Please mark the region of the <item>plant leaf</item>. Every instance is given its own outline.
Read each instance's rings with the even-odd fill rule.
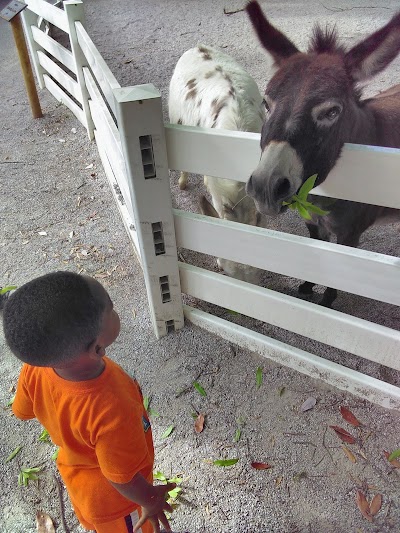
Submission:
[[[6,457],[5,463],[10,462],[21,450],[23,446],[19,445],[21,446],[18,446],[13,450],[7,458]]]
[[[55,533],[55,529],[51,517],[47,514],[37,510],[36,515],[36,522],[37,532],[40,533]]]
[[[174,429],[174,425],[170,425],[164,432],[161,437],[162,438],[166,438],[170,436]]]
[[[43,430],[39,437],[38,438],[39,441],[44,442],[50,442],[50,436],[47,430],[45,429],[43,429]]]
[[[10,399],[7,404],[7,407],[13,406],[11,405],[13,404],[15,400],[16,394],[14,394]]]
[[[369,509],[369,505],[366,499],[364,493],[358,490],[356,494],[356,499],[357,505],[361,513],[369,522],[373,521],[372,517],[370,514]]]
[[[398,468],[400,468],[400,463],[397,459],[389,460],[389,458],[391,454],[388,452],[384,450],[384,452],[383,452],[386,458],[390,463],[393,467]]]
[[[369,513],[373,516],[374,516],[380,511],[382,504],[382,495],[380,494],[376,494],[373,498],[370,504],[369,509]]]
[[[305,201],[310,191],[314,188],[316,180],[317,180],[317,174],[313,174],[315,175],[310,176],[302,185],[297,193],[298,198]]]
[[[346,446],[342,445],[342,448],[344,452],[347,456],[351,462],[355,464],[357,462],[356,459],[355,455],[349,450]]]
[[[192,383],[194,384],[193,385],[198,392],[204,397],[208,396],[207,395],[206,392],[202,386],[196,381]]]
[[[144,396],[143,399],[143,404],[146,411],[147,412],[149,408],[150,402],[150,397],[148,396]]]
[[[241,428],[237,428],[235,432],[234,438],[234,442],[238,442],[240,440],[241,434]]]
[[[54,462],[57,458],[59,453],[59,448],[57,448],[53,454],[52,454],[51,458]]]
[[[268,463],[258,462],[252,462],[251,464],[252,468],[256,469],[257,470],[264,470],[272,468],[272,465],[266,464]]]
[[[285,390],[286,387],[284,386],[282,386],[278,388],[278,393],[280,397],[284,394]]]
[[[390,453],[389,458],[388,456],[388,461],[390,462],[400,457],[400,448],[399,448]]]
[[[296,207],[301,217],[306,220],[311,220],[312,217],[306,208],[298,202],[296,203]]]
[[[167,482],[167,478],[162,472],[158,471],[153,473],[153,478],[162,481]]]
[[[328,426],[333,429],[342,441],[350,444],[354,444],[356,441],[355,437],[352,436],[352,435],[342,428],[337,426]]]
[[[17,288],[17,286],[7,286],[0,289],[0,296],[6,294],[6,293],[11,291]]]
[[[257,388],[260,388],[261,384],[262,386],[263,378],[263,371],[262,367],[258,367],[257,371],[256,372],[256,382]]]
[[[197,433],[201,433],[203,431],[204,427],[204,416],[203,414],[199,414],[197,417],[194,425],[196,434]]]
[[[352,425],[356,427],[358,427],[362,424],[359,421],[347,407],[341,406],[340,407],[340,412],[343,419]]]
[[[299,409],[303,412],[307,411],[311,409],[315,406],[317,401],[315,398],[311,397],[309,397],[302,405]]]
[[[313,204],[309,202],[305,202],[303,205],[305,206],[308,211],[319,215],[322,216],[328,215],[331,212],[322,209],[314,204]]]
[[[239,460],[238,458],[234,458],[232,459],[215,460],[214,459],[213,464],[220,467],[225,467],[235,465]]]

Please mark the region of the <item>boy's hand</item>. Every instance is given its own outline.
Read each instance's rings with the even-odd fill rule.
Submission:
[[[177,486],[173,483],[163,485],[153,486],[152,495],[148,504],[142,505],[142,510],[141,517],[134,527],[132,532],[136,532],[148,520],[152,524],[154,533],[160,533],[160,521],[167,532],[171,531],[169,523],[165,515],[164,510],[172,512],[172,508],[166,501],[167,493]]]

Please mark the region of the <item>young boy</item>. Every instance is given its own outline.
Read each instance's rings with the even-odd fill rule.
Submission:
[[[151,428],[138,384],[115,363],[105,356],[105,350],[120,334],[120,321],[106,290],[94,279],[69,272],[55,272],[37,278],[20,287],[10,297],[5,306],[3,319],[5,338],[12,352],[25,363],[22,367],[13,408],[14,415],[22,419],[37,418],[48,431],[52,440],[59,448],[57,466],[66,486],[75,511],[84,528],[102,533],[160,532],[160,521],[167,531],[171,531],[163,510],[173,511],[164,499],[166,494],[174,485],[152,486],[152,475],[154,456]]]

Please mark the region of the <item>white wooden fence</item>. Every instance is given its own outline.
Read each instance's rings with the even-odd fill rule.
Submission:
[[[80,0],[64,2],[64,11],[41,0],[26,0],[29,9],[24,11],[24,25],[40,86],[45,87],[59,100],[69,107],[86,129],[90,139],[95,138],[103,165],[126,228],[132,240],[143,268],[152,319],[157,337],[183,327],[183,316],[206,329],[266,357],[386,407],[400,409],[400,389],[355,371],[182,304],[181,292],[280,327],[400,371],[400,332],[379,325],[194,266],[177,262],[177,246],[221,257],[400,306],[400,259],[334,244],[171,209],[168,170],[175,169],[239,180],[251,173],[259,159],[259,135],[163,124],[160,93],[151,85],[121,88],[84,29],[83,4]],[[352,145],[347,145],[339,162],[324,184],[314,190],[315,194],[400,208],[400,190],[399,186],[400,150]],[[36,27],[37,14],[70,34],[70,52]]]

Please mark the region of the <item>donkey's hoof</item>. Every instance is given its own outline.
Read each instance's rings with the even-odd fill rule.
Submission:
[[[299,294],[308,295],[312,295],[313,293],[313,284],[312,284],[309,282],[305,282],[300,285],[298,290]]]

